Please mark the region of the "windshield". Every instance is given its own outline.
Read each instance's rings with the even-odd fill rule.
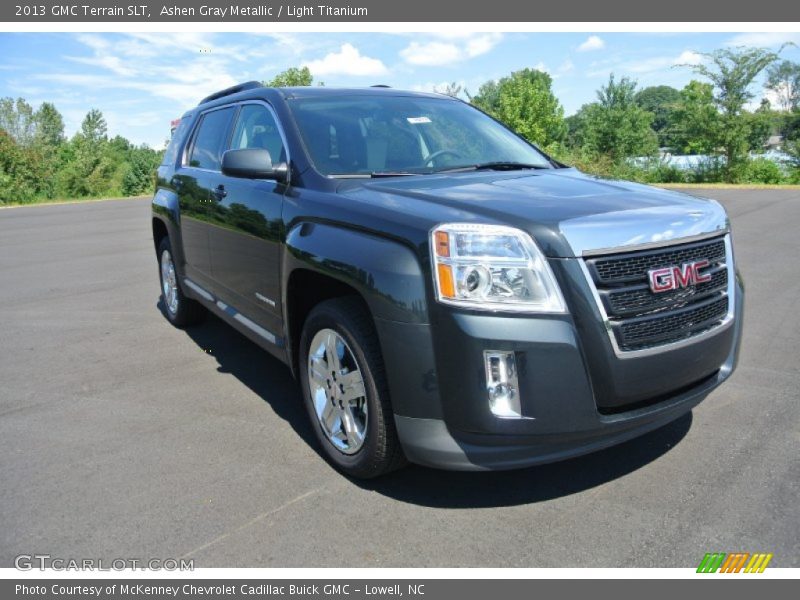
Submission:
[[[418,174],[481,166],[514,163],[529,168],[552,168],[551,164],[545,156],[497,122],[467,104],[453,100],[422,97],[365,95],[361,96],[320,97],[294,99],[288,102],[313,163],[319,172],[329,176],[391,174]]]

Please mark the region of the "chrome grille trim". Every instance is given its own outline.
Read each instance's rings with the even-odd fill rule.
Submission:
[[[658,354],[693,344],[724,331],[732,325],[735,312],[735,271],[730,233],[726,233],[722,239],[725,247],[724,267],[727,271],[727,278],[725,293],[722,297],[727,299],[727,312],[719,323],[688,337],[675,341],[638,349],[628,350],[621,348],[614,330],[614,324],[620,321],[612,321],[587,263],[588,259],[594,257],[594,253],[590,256],[578,259],[580,267],[588,284],[603,322],[604,327],[616,356],[622,359],[626,359]],[[688,240],[676,240],[672,243],[658,247],[668,253],[675,246],[685,245]],[[664,310],[664,316],[670,315],[674,311]],[[660,316],[657,311],[648,313],[648,315]]]

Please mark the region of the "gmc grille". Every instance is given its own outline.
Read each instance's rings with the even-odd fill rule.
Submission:
[[[585,263],[606,315],[617,346],[622,352],[642,350],[680,341],[703,334],[722,324],[729,312],[728,283],[728,264],[724,237],[698,242],[645,251],[586,258]],[[709,281],[670,291],[656,294],[649,289],[648,270],[679,265],[707,259],[710,264],[703,272],[712,276]]]

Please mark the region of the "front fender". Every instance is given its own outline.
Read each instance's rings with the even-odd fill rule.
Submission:
[[[293,227],[287,234],[283,270],[284,284],[288,282],[291,272],[298,268],[310,269],[338,280],[356,289],[366,301],[374,318],[409,323],[428,323],[428,316],[425,277],[416,256],[409,248],[394,241],[356,230],[327,224],[306,222]],[[284,295],[288,286],[283,285]]]
[[[356,290],[367,304],[373,317],[383,356],[393,410],[398,415],[421,418],[441,418],[441,405],[439,397],[425,283],[430,275],[424,273],[416,256],[411,249],[397,242],[358,230],[327,224],[305,222],[294,227],[288,232],[282,270],[284,306],[288,306],[286,295],[291,274],[297,269],[311,270],[337,280]]]

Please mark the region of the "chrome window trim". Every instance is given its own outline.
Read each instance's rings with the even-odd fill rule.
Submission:
[[[224,105],[214,107],[200,112],[197,116],[187,143],[184,147],[180,163],[180,168],[185,169],[191,169],[204,172],[215,173],[221,173],[221,171],[217,170],[191,166],[188,162],[195,145],[197,136],[203,121],[206,115],[216,111],[230,108],[234,108],[234,113],[233,118],[236,119],[238,115],[238,103],[229,103]],[[232,130],[229,130],[226,145],[230,143],[230,137],[232,134]]]
[[[724,239],[726,254],[725,263],[728,273],[727,295],[728,299],[728,312],[720,324],[710,329],[685,339],[648,348],[637,350],[621,350],[618,344],[606,310],[584,258],[577,259],[589,287],[602,320],[603,326],[608,336],[616,357],[622,359],[638,358],[646,356],[650,356],[689,346],[723,332],[733,324],[735,309],[735,270],[730,233],[725,233]],[[685,238],[656,247],[667,250],[671,247],[687,243]],[[719,232],[701,238],[719,237]],[[631,247],[626,247],[625,252],[629,252]]]
[[[285,185],[290,185],[291,181],[291,170],[288,165],[291,165],[291,156],[289,147],[283,126],[272,105],[265,101],[256,99],[244,100],[239,103],[240,108],[249,105],[260,105],[265,107],[272,117],[282,141],[284,151],[286,155],[287,175],[287,180]],[[239,114],[237,113],[231,132],[231,137],[235,130]],[[229,138],[228,145],[230,146],[232,139]]]
[[[281,138],[286,157],[287,168],[291,163],[291,156],[286,136],[281,122],[271,104],[263,100],[257,99],[252,99],[229,103],[208,109],[199,113],[197,117],[191,133],[181,155],[180,169],[190,169],[203,172],[221,174],[221,170],[207,169],[188,165],[188,159],[194,146],[196,137],[205,115],[212,112],[228,108],[234,108],[234,114],[226,143],[226,147],[223,153],[229,149],[239,116],[241,108],[246,105],[260,105],[266,108],[272,117]],[[291,184],[291,169],[287,169],[287,185]]]

